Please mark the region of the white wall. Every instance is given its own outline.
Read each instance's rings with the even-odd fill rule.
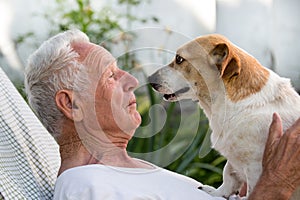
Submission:
[[[276,66],[275,68],[278,73],[284,76],[292,78],[299,91],[300,89],[300,63],[298,59],[300,56],[300,20],[300,0],[274,0],[273,11],[272,24],[272,28],[271,32],[274,36],[272,37],[271,44],[272,49],[273,49],[276,61]]]
[[[297,59],[300,55],[300,41],[299,37],[300,33],[300,11],[300,0],[217,0],[217,22],[216,31],[227,36],[231,40],[254,56],[265,66],[273,69],[278,73],[283,76],[291,78],[295,86],[300,90],[300,65]]]
[[[274,69],[280,74],[287,77],[292,78],[294,84],[300,91],[300,67],[297,59],[300,53],[300,40],[298,37],[300,33],[300,23],[298,19],[300,18],[300,0],[184,0],[152,0],[150,4],[144,2],[133,12],[138,16],[157,16],[160,20],[159,24],[152,23],[148,24],[132,24],[131,29],[140,28],[137,32],[141,34],[136,43],[136,47],[141,46],[149,46],[157,49],[162,48],[166,49],[168,52],[164,58],[159,58],[158,53],[158,49],[152,56],[145,50],[141,53],[141,57],[145,64],[153,62],[157,63],[162,62],[166,63],[173,55],[177,47],[192,38],[205,34],[215,32],[223,34],[235,43],[257,58],[263,65]],[[0,0],[0,13],[6,17],[0,17],[0,22],[2,27],[0,33],[0,49],[4,53],[9,43],[20,34],[30,31],[34,31],[38,36],[37,41],[27,41],[27,43],[39,43],[46,38],[50,26],[40,17],[32,16],[37,13],[41,13],[49,8],[53,8],[54,1],[25,0]],[[25,63],[28,56],[34,49],[29,46],[23,45],[18,50],[20,57],[20,63]],[[11,59],[0,59],[0,65],[7,67],[13,65],[19,70],[18,61],[14,58],[13,53],[9,53]],[[100,6],[106,4],[111,4],[116,1],[107,0],[103,1],[96,0],[92,0],[93,5]],[[153,27],[159,27],[162,31],[153,30]],[[118,5],[112,4],[117,9],[119,9]],[[168,34],[168,30],[172,30],[172,34]],[[144,30],[152,26],[152,29]],[[114,52],[117,54],[121,52]]]

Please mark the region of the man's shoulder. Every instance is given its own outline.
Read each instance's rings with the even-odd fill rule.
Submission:
[[[85,166],[75,167],[67,170],[62,173],[58,178],[55,185],[54,198],[55,200],[58,199],[98,199],[95,197],[101,197],[104,195],[112,195],[116,193],[116,189],[110,185],[107,185],[106,180],[112,177],[112,173],[108,173],[108,171],[100,165],[87,165]],[[98,189],[101,188],[101,190]]]
[[[91,165],[89,165],[74,167],[64,171],[58,178],[58,180],[61,179],[69,179],[67,180],[78,179],[83,180],[87,178],[90,179],[90,176],[94,177],[98,175],[106,174],[107,173],[107,169],[101,165],[95,164]]]

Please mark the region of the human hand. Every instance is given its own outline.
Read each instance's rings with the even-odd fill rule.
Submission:
[[[262,163],[263,169],[262,173],[253,191],[249,196],[248,200],[264,200],[269,199],[286,200],[290,198],[298,185],[300,185],[300,117],[283,135],[282,124],[281,120],[278,114],[274,113],[273,118],[269,131],[269,135],[266,144]]]
[[[263,171],[262,176],[267,176],[267,179],[278,186],[282,184],[282,188],[288,188],[289,192],[293,192],[300,183],[300,117],[283,135],[282,127],[282,123],[280,117],[277,113],[273,113],[273,119],[269,131],[269,136],[266,145],[262,163],[263,167]]]

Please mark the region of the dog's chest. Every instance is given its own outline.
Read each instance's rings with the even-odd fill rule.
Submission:
[[[212,118],[212,120],[210,123],[213,132],[211,136],[212,147],[218,151],[229,160],[237,161],[235,162],[240,163],[245,163],[259,161],[261,160],[263,153],[264,145],[266,141],[268,133],[268,128],[271,121],[272,112],[267,111],[263,109],[254,111],[252,110],[238,109],[240,108],[227,106],[227,111],[226,115],[219,115],[219,117]]]
[[[300,97],[297,95],[290,95],[290,97],[277,103],[273,102],[264,104],[264,106],[244,106],[242,107],[230,104],[227,104],[225,109],[226,113],[221,115],[219,114],[214,117],[210,123],[213,132],[211,136],[212,147],[218,151],[229,160],[238,163],[236,164],[243,163],[259,162],[261,161],[265,144],[268,134],[270,125],[272,120],[272,113],[277,112],[282,118],[284,130],[291,125],[300,115]],[[254,97],[251,101],[255,101]],[[244,104],[248,105],[248,101]]]

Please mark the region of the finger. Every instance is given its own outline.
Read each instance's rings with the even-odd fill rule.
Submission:
[[[276,113],[273,114],[273,119],[269,129],[269,133],[267,141],[266,146],[271,147],[275,140],[279,139],[283,134],[282,126],[282,122],[280,116]]]

